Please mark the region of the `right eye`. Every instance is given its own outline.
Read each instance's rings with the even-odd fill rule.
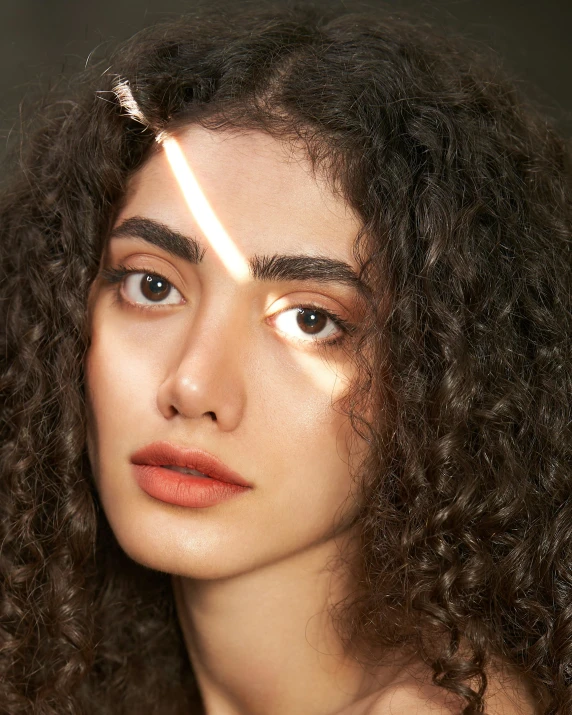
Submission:
[[[116,268],[112,267],[103,268],[100,272],[101,277],[110,284],[114,285],[117,300],[137,306],[174,305],[186,303],[181,294],[167,278],[153,271],[143,269],[131,269],[122,265]]]
[[[154,305],[158,304],[165,305],[175,305],[185,302],[180,293],[167,279],[159,274],[140,271],[136,272],[132,271],[124,278],[123,285],[123,293],[126,299],[132,303],[146,305]]]

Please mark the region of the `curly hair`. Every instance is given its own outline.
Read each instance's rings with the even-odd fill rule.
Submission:
[[[281,139],[303,142],[312,163],[326,173],[364,223],[354,248],[364,280],[371,288],[355,358],[360,368],[347,407],[354,430],[369,442],[360,480],[361,561],[352,598],[338,610],[344,638],[369,662],[380,662],[391,649],[410,649],[430,667],[435,684],[461,698],[465,715],[484,712],[488,671],[495,662],[507,664],[526,680],[547,715],[572,713],[571,299],[572,165],[570,147],[504,75],[495,57],[418,22],[376,11],[350,13],[325,6],[270,6],[205,10],[144,30],[117,49],[110,60],[81,74],[73,99],[44,103],[0,197],[1,275],[0,476],[0,711],[9,715],[83,713],[200,713],[202,705],[176,614],[169,576],[132,562],[120,549],[99,504],[86,451],[85,356],[90,343],[85,303],[107,235],[132,173],[140,167],[162,134],[196,122],[212,130],[259,129]]]

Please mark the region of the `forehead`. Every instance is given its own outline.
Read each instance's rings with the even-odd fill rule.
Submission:
[[[301,146],[278,140],[260,131],[207,130],[199,126],[192,126],[177,135],[176,140],[201,190],[216,216],[241,250],[246,254],[267,253],[271,247],[283,253],[305,253],[331,256],[355,266],[351,250],[360,226],[359,220],[342,197],[333,193],[326,179],[315,173]],[[116,223],[135,215],[155,219],[185,234],[201,236],[202,232],[185,201],[180,179],[176,175],[163,148],[159,145],[145,165],[132,177],[124,205]]]

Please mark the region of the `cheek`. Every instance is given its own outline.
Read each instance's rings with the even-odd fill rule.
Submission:
[[[319,540],[321,534],[328,534],[345,529],[355,515],[357,491],[353,483],[351,447],[351,426],[347,417],[332,406],[329,398],[318,391],[312,392],[306,390],[295,397],[291,390],[290,397],[275,405],[275,410],[282,415],[265,434],[268,449],[273,457],[273,472],[284,482],[276,487],[278,494],[277,503],[281,504],[284,513],[296,514],[299,526],[303,523],[302,534],[307,533]]]
[[[130,424],[130,415],[143,405],[148,408],[154,404],[151,393],[153,368],[155,357],[153,351],[143,350],[120,322],[109,319],[99,321],[96,316],[92,324],[91,342],[86,358],[85,369],[88,405],[88,415],[89,431],[93,439],[99,443]]]
[[[349,481],[349,446],[352,430],[347,415],[343,413],[341,404],[336,402],[342,395],[342,390],[347,390],[347,383],[332,374],[331,370],[313,358],[311,368],[302,371],[296,376],[286,371],[268,372],[265,376],[265,383],[260,385],[257,404],[251,404],[259,425],[260,441],[274,457],[278,473],[291,474],[295,469],[301,482],[314,481],[318,491],[320,481],[324,489],[333,488],[332,495],[339,489],[338,495],[347,492]]]

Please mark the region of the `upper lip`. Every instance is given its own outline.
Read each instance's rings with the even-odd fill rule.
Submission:
[[[132,464],[160,466],[176,466],[197,470],[210,477],[219,481],[247,487],[253,486],[232,470],[215,456],[203,450],[195,448],[186,448],[166,442],[160,441],[148,445],[138,450],[131,457]]]

